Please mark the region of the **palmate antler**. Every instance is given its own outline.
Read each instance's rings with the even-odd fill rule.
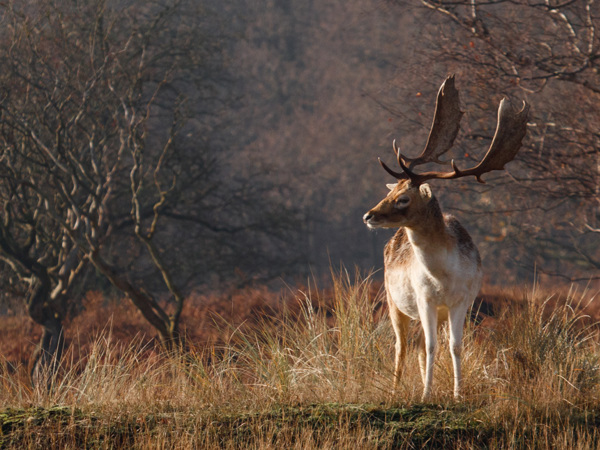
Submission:
[[[403,172],[395,172],[379,159],[380,163],[387,172],[398,179],[409,179],[413,185],[417,186],[431,179],[452,179],[470,176],[475,176],[478,182],[484,183],[480,176],[493,170],[503,170],[505,164],[513,160],[520,148],[522,140],[525,136],[529,109],[529,105],[523,101],[523,108],[517,113],[505,97],[500,103],[498,111],[498,119],[496,131],[489,149],[482,161],[474,167],[462,171],[451,160],[452,172],[431,171],[419,174],[412,172],[415,166],[432,162],[445,164],[438,158],[451,148],[458,133],[462,114],[459,107],[459,96],[454,84],[454,76],[449,76],[440,87],[437,98],[435,114],[426,146],[421,155],[414,159],[410,159],[402,156],[394,140],[393,147],[399,165]]]

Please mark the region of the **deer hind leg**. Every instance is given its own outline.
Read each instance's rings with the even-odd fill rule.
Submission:
[[[468,307],[468,303],[466,306],[457,308],[449,312],[449,346],[453,364],[454,376],[454,397],[456,400],[460,399],[460,392],[462,380],[461,367],[461,355],[463,331]]]
[[[397,392],[397,388],[402,374],[403,366],[407,348],[407,337],[410,320],[410,318],[401,312],[395,305],[388,295],[388,302],[391,320],[396,337],[395,352],[394,374],[393,393]]]

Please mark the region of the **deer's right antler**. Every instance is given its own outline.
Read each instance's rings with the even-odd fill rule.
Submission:
[[[439,159],[440,156],[448,151],[452,146],[460,128],[460,123],[463,113],[460,109],[459,102],[459,95],[454,83],[454,75],[450,75],[439,88],[436,100],[436,106],[433,120],[425,149],[418,157],[413,159],[402,156],[394,139],[393,144],[393,149],[396,155],[400,168],[403,165],[412,168],[418,165],[433,162],[440,164],[447,164]],[[387,172],[399,179],[403,179],[407,178],[405,174],[394,171],[379,159],[380,163]]]
[[[418,157],[412,160],[405,157],[403,159],[411,169],[415,166],[426,163],[433,162],[440,164],[445,164],[438,158],[443,154],[447,152],[453,145],[460,128],[460,123],[463,113],[460,109],[459,94],[454,83],[454,75],[450,75],[444,82],[439,89],[436,101],[436,106],[433,120],[427,142],[424,150]]]
[[[523,108],[516,113],[509,102],[505,97],[500,103],[498,113],[498,119],[496,131],[489,149],[482,161],[474,167],[463,170],[458,169],[452,159],[452,172],[431,171],[419,174],[412,172],[414,166],[430,162],[443,163],[438,157],[448,151],[452,146],[458,132],[460,120],[463,113],[459,110],[458,92],[454,86],[454,76],[446,78],[439,91],[433,123],[425,150],[416,159],[408,159],[402,156],[394,141],[393,146],[399,165],[402,169],[402,173],[393,171],[379,160],[386,171],[398,179],[410,179],[411,183],[416,186],[421,184],[430,179],[453,179],[468,176],[475,176],[479,182],[484,183],[481,176],[485,173],[495,170],[503,170],[505,164],[513,160],[520,148],[522,140],[526,133],[529,105],[523,101]]]

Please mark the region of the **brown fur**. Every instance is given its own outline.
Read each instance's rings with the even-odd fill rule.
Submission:
[[[450,215],[445,215],[444,217],[447,229],[449,230],[451,236],[455,238],[460,254],[468,258],[472,257],[472,255],[475,255],[477,260],[478,266],[481,266],[481,259],[476,247],[471,237],[467,231],[455,217]]]
[[[385,265],[393,264],[408,265],[413,257],[412,249],[404,228],[399,228],[393,237],[387,243],[384,250],[384,255]]]

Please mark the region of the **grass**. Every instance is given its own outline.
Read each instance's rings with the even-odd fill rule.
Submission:
[[[0,448],[314,448],[418,448],[423,447],[466,448],[600,448],[600,349],[591,293],[570,292],[550,296],[538,291],[513,293],[488,291],[476,304],[465,333],[463,357],[464,395],[462,402],[452,402],[452,366],[445,334],[441,339],[435,370],[432,404],[419,403],[422,386],[415,351],[409,352],[402,382],[396,395],[391,392],[394,335],[371,278],[352,280],[347,275],[335,276],[332,291],[304,290],[295,301],[276,301],[270,297],[261,303],[271,305],[258,315],[245,305],[236,310],[249,312],[244,321],[224,317],[212,319],[213,337],[184,355],[166,355],[140,334],[123,340],[119,323],[99,330],[95,338],[73,343],[50,392],[31,389],[22,366],[0,355]],[[261,304],[260,295],[269,296],[267,290],[252,294],[253,304]],[[235,301],[243,301],[245,296],[236,294]]]
[[[0,414],[1,427],[0,448],[145,448],[149,447],[184,448],[268,448],[285,446],[296,448],[421,448],[425,446],[439,448],[593,448],[598,446],[597,428],[600,420],[596,413],[583,414],[571,410],[570,417],[558,420],[542,412],[529,412],[528,421],[522,422],[517,415],[500,421],[489,420],[484,410],[458,405],[423,405],[397,406],[342,404],[314,404],[310,405],[280,405],[269,410],[237,413],[168,410],[153,413],[113,415],[65,407],[7,409]]]

